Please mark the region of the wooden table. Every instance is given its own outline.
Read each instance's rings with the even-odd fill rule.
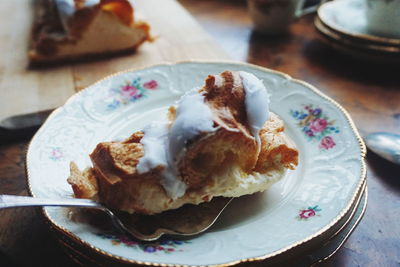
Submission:
[[[278,37],[269,37],[259,35],[251,31],[251,24],[243,1],[199,0],[179,0],[186,7],[229,55],[235,60],[244,61],[285,72],[292,76],[309,82],[336,100],[349,111],[362,135],[376,131],[400,132],[400,66],[369,63],[347,57],[331,49],[320,41],[313,25],[313,14],[302,18],[291,26],[289,34]],[[366,214],[358,227],[344,246],[336,255],[318,266],[400,266],[400,225],[398,221],[400,217],[400,167],[389,163],[370,152],[367,157],[368,171],[369,205]],[[17,209],[0,211],[0,249],[5,255],[0,255],[0,266],[12,266],[12,264],[23,266],[76,266],[62,251],[36,209]],[[29,141],[22,141],[0,145],[0,194],[27,195],[25,177],[25,152]]]

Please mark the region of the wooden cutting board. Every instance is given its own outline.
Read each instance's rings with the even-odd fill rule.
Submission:
[[[0,116],[0,120],[13,115],[34,112],[61,106],[69,96],[107,75],[126,69],[142,67],[160,63],[196,59],[207,60],[228,59],[227,55],[211,38],[182,6],[174,0],[142,0],[134,2],[136,11],[140,13],[142,18],[151,25],[151,32],[155,39],[152,43],[147,42],[133,54],[89,62],[72,64],[44,69],[28,69],[27,49],[29,42],[32,20],[32,0],[20,0],[16,1],[0,1]]]

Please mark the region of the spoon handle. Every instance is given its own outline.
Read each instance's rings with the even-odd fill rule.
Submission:
[[[79,207],[102,208],[101,204],[91,200],[85,199],[55,199],[39,198],[26,196],[4,195],[0,195],[0,209],[7,208],[21,207],[38,206],[60,206]]]

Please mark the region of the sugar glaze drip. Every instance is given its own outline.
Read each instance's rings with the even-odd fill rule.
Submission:
[[[252,134],[256,139],[260,146],[260,141],[259,132],[269,117],[269,95],[266,89],[261,80],[260,80],[254,75],[248,72],[240,71],[239,73],[242,80],[243,85],[245,92],[245,104],[248,122]]]
[[[138,173],[144,173],[159,166],[165,167],[162,173],[161,183],[169,196],[174,199],[176,199],[184,195],[186,191],[186,184],[179,179],[179,174],[177,170],[176,163],[180,156],[184,154],[188,143],[201,133],[206,133],[216,130],[213,127],[213,117],[210,108],[204,102],[204,96],[199,93],[198,89],[194,89],[184,94],[177,104],[176,119],[169,130],[167,123],[159,122],[153,123],[149,125],[143,130],[144,136],[141,140],[145,151],[144,156],[140,158],[137,167]]]

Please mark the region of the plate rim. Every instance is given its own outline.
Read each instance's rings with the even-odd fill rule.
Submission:
[[[340,35],[340,33],[334,31],[328,27],[323,23],[319,17],[315,17],[314,21],[314,25],[323,42],[327,44],[332,48],[352,57],[364,60],[368,60],[379,63],[398,63],[400,59],[400,47],[396,48],[388,46],[381,46],[376,49],[377,46],[373,44],[365,44],[363,45],[355,43],[347,37]],[[398,50],[399,51],[390,51],[391,48]],[[383,51],[384,48],[389,48]]]
[[[349,37],[354,38],[360,40],[372,42],[379,43],[383,45],[393,45],[400,46],[400,38],[396,38],[384,37],[371,34],[367,34],[351,32],[342,27],[337,27],[328,22],[321,16],[322,10],[324,8],[329,8],[330,5],[334,5],[338,1],[330,1],[323,4],[318,8],[317,13],[317,18],[318,16],[323,24],[324,24],[332,30],[338,33],[346,35]]]
[[[368,187],[366,182],[363,186],[363,190],[360,192],[359,199],[355,206],[351,211],[351,215],[341,227],[339,231],[331,236],[328,237],[328,239],[321,243],[323,247],[328,244],[334,240],[340,234],[347,229],[348,231],[337,246],[327,254],[325,254],[321,257],[310,262],[310,266],[321,263],[329,259],[333,256],[340,250],[351,235],[357,227],[363,218],[368,205]],[[61,245],[64,251],[70,256],[76,257],[69,253],[72,249],[73,253],[79,254],[76,259],[80,260],[82,258],[95,264],[97,264],[103,259],[99,258],[93,258],[79,251],[79,244],[71,243],[72,241],[67,239],[63,236],[59,236],[55,229],[49,226],[52,233],[56,236],[57,240]],[[306,253],[302,255],[313,255],[313,248],[307,249]],[[287,264],[287,261],[278,261],[277,264],[282,263]],[[95,255],[98,257],[104,257],[104,255]],[[360,213],[357,217],[357,211],[360,211]],[[120,263],[123,264],[123,262],[116,262],[116,264]],[[113,260],[112,258],[108,258],[108,260]]]
[[[232,60],[183,60],[185,61],[165,62],[158,64],[148,65],[137,68],[132,68],[116,72],[107,76],[91,84],[68,98],[63,106],[56,109],[51,113],[43,124],[44,125],[61,111],[62,107],[71,102],[82,94],[86,90],[116,76],[127,73],[140,71],[151,68],[155,68],[165,66],[171,67],[175,65],[188,64],[229,64],[239,66],[245,66],[253,68],[263,72],[275,74],[295,83],[302,85],[324,99],[328,101],[335,106],[338,110],[342,112],[352,132],[357,139],[360,150],[360,175],[358,183],[350,200],[337,216],[317,232],[301,240],[279,250],[259,256],[240,259],[218,264],[211,264],[205,265],[211,267],[223,267],[236,265],[242,263],[256,261],[261,261],[282,254],[322,235],[337,224],[349,211],[356,201],[366,179],[366,163],[365,159],[367,151],[366,146],[354,123],[349,114],[340,104],[328,96],[312,85],[302,80],[293,78],[289,75],[285,73],[256,65]],[[97,247],[75,235],[67,229],[56,222],[44,208],[42,208],[42,214],[51,227],[59,232],[66,235],[76,242],[101,254],[118,260],[125,263],[139,264],[149,266],[191,267],[198,267],[198,265],[178,264],[170,264],[129,259],[124,257],[112,254]],[[37,137],[44,128],[42,126],[33,137],[30,141],[27,150],[25,162],[26,180],[29,194],[35,198],[30,181],[29,160],[32,149],[32,145]]]
[[[343,44],[344,45],[353,47],[353,49],[362,49],[369,52],[373,52],[385,54],[390,55],[398,55],[400,52],[400,46],[396,46],[382,45],[378,43],[361,43],[362,39],[353,38],[333,29],[328,25],[317,15],[314,20],[314,24],[318,30],[332,39]]]
[[[349,231],[341,241],[338,247],[333,250],[330,254],[316,262],[313,265],[321,263],[329,259],[337,253],[343,246],[357,227],[365,215],[368,205],[368,185],[366,184],[364,189],[360,197],[360,201],[357,206],[354,210],[354,214],[343,229],[341,229],[341,231],[345,230],[346,227],[350,224],[351,224],[359,208],[361,203],[362,205],[359,217],[358,216],[354,222],[354,223],[355,224],[350,227]],[[361,202],[364,196],[365,200],[362,204]],[[337,233],[337,235],[339,234],[341,233]]]

